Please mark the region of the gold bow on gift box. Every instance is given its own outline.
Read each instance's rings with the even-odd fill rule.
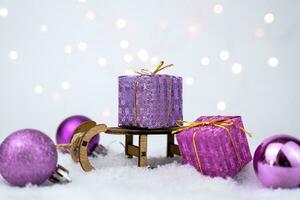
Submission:
[[[154,75],[163,70],[170,67],[175,66],[172,64],[168,64],[170,65],[162,66],[164,65],[164,61],[160,61],[160,63],[155,67],[154,71],[152,71],[148,69],[142,69],[138,71],[134,71],[138,74],[141,75]]]
[[[237,126],[235,122],[230,118],[216,119],[216,118],[220,116],[215,116],[217,117],[213,117],[207,121],[198,122],[194,122],[184,121],[183,120],[177,121],[178,126],[181,126],[181,127],[171,132],[175,134],[193,127],[198,127],[193,133],[192,137],[194,152],[196,156],[198,166],[201,173],[202,175],[203,173],[201,162],[199,157],[195,139],[196,135],[200,133],[200,131],[201,127],[208,126],[212,126],[219,127],[225,130],[226,130],[227,133],[230,139],[231,143],[233,147],[240,166],[241,170],[243,166],[241,158],[237,150],[237,148],[235,142],[231,133],[228,127],[232,126],[233,125],[240,129],[243,132],[250,137],[252,137],[252,135],[242,127]],[[182,126],[182,125],[183,124],[187,124],[186,126]]]

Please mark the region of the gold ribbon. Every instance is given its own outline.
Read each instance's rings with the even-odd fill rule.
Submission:
[[[69,150],[71,148],[72,144],[56,144],[56,149],[61,150]]]
[[[196,155],[197,163],[201,174],[203,174],[201,162],[199,157],[195,139],[196,135],[200,132],[201,127],[206,126],[212,126],[219,127],[225,130],[226,130],[227,133],[230,139],[231,143],[233,147],[239,163],[241,170],[242,168],[242,161],[238,152],[237,149],[235,142],[231,133],[228,127],[234,125],[250,137],[252,137],[251,133],[250,133],[243,128],[236,125],[234,121],[230,118],[216,119],[213,117],[207,121],[199,122],[193,122],[185,121],[181,120],[177,121],[177,125],[181,125],[183,123],[189,124],[187,126],[183,126],[171,132],[175,134],[184,130],[195,127],[200,127],[194,131],[192,136],[194,151]]]
[[[142,76],[145,75],[154,75],[161,71],[165,69],[173,66],[173,64],[171,64],[164,66],[164,61],[162,61],[155,67],[154,71],[152,71],[148,69],[141,69],[140,71],[136,71],[136,73]],[[166,121],[167,125],[168,127],[169,125],[169,121],[171,109],[171,100],[173,85],[173,81],[171,76],[169,76],[170,78],[170,93],[168,99],[168,112]],[[136,106],[137,88],[137,79],[135,79],[134,84],[134,122],[136,127],[138,126],[137,119],[137,110]]]
[[[148,69],[142,69],[139,71],[135,71],[137,74],[142,75],[154,75],[161,71],[165,69],[173,66],[173,64],[168,64],[170,65],[162,66],[164,65],[164,61],[160,61],[160,63],[156,66],[154,71],[152,71]]]

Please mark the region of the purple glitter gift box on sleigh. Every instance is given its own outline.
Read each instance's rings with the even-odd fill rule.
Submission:
[[[124,127],[133,127],[153,129],[160,128],[166,128],[175,126],[177,120],[182,120],[182,79],[183,78],[169,75],[161,75],[156,73],[172,65],[163,66],[163,61],[157,67],[155,71],[151,72],[147,70],[142,70],[140,75],[126,76],[119,76],[119,126]]]
[[[243,127],[243,124],[240,116],[204,116],[199,118],[194,122],[189,123],[189,125],[182,128],[176,136],[183,161],[183,163],[192,165],[203,174],[214,177],[216,176],[223,177],[234,176],[248,163],[252,160],[252,158],[246,136],[247,133]]]

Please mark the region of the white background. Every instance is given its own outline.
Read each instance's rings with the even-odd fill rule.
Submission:
[[[299,73],[298,64],[300,60],[299,53],[299,32],[300,2],[295,0],[281,1],[130,1],[88,1],[81,3],[75,0],[59,1],[6,1],[0,0],[0,8],[7,8],[9,15],[0,17],[0,86],[1,97],[0,102],[1,118],[0,135],[1,139],[11,132],[21,128],[38,128],[53,137],[57,126],[65,117],[75,114],[84,114],[99,122],[105,122],[112,126],[117,125],[117,76],[122,75],[128,70],[154,66],[160,60],[164,60],[168,63],[173,63],[175,67],[164,72],[181,76],[185,79],[184,90],[184,119],[192,120],[201,115],[223,114],[242,115],[246,128],[256,134],[257,141],[271,134],[280,133],[299,135],[298,118],[300,96]],[[232,66],[235,62],[241,64],[243,70],[238,74],[232,73]],[[273,13],[274,21],[268,24],[263,20],[266,13]],[[219,58],[219,53],[225,49],[231,55],[224,61]],[[268,60],[272,57],[277,58],[279,64],[275,67],[269,67]],[[214,12],[214,4],[222,4],[223,10],[219,15]],[[10,51],[17,51],[18,56],[16,60],[9,59]],[[217,104],[222,101],[227,105],[224,111],[218,110]],[[70,90],[64,90],[60,87],[66,80],[70,85]],[[125,50],[119,46],[122,40],[128,41],[128,46]],[[117,25],[118,18],[125,22],[125,27],[120,29]],[[43,92],[39,95],[35,93],[35,86],[42,86]],[[86,43],[87,47],[84,52],[78,48],[80,42]],[[209,65],[200,64],[203,57],[209,57]],[[133,59],[128,64],[123,57],[129,53]],[[98,58],[103,58],[107,61],[103,67],[98,64]],[[64,52],[66,45],[73,49],[70,54]],[[140,49],[145,49],[147,55],[137,55]]]
[[[222,0],[218,1],[198,0],[181,1],[167,0],[136,1],[58,0],[29,0],[25,1],[9,0],[0,0],[0,112],[0,138],[1,142],[9,133],[22,128],[36,128],[46,133],[54,139],[57,126],[65,118],[74,114],[85,114],[99,123],[106,123],[110,126],[116,126],[118,111],[117,76],[126,74],[141,67],[153,67],[161,59],[176,66],[164,72],[184,77],[184,119],[193,120],[199,116],[221,114],[242,116],[246,129],[255,134],[249,141],[252,153],[262,139],[272,134],[283,133],[300,137],[299,122],[300,85],[299,81],[300,11],[300,2],[296,0],[268,0],[254,1]],[[149,146],[150,156],[162,156],[165,152],[165,142],[163,137],[151,137]],[[102,143],[107,146],[111,141],[123,138],[102,135]],[[220,51],[229,51],[229,57],[220,58]],[[114,151],[120,151],[120,147],[115,147]]]

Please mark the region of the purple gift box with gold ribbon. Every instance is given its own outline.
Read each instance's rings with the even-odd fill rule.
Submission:
[[[216,176],[223,177],[234,176],[248,163],[252,160],[252,158],[246,135],[250,134],[244,129],[241,117],[239,116],[203,116],[198,118],[195,122],[191,122],[179,129],[176,137],[182,157],[184,163],[192,165],[203,174],[214,177]]]
[[[160,71],[173,65],[164,66],[162,61],[156,68],[154,72],[143,70],[138,75],[124,76],[118,76],[119,84],[119,126],[124,127],[134,127],[151,129],[172,127],[176,125],[176,120],[182,120],[182,78],[175,76],[163,74],[156,74]]]

